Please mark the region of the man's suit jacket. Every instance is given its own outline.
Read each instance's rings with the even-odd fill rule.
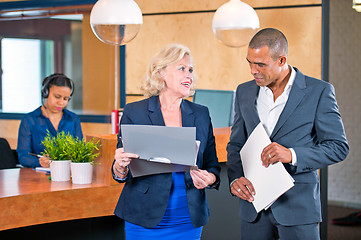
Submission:
[[[282,225],[298,225],[318,222],[322,221],[321,217],[319,181],[318,170],[345,159],[348,153],[348,146],[341,117],[339,113],[333,86],[323,81],[303,75],[296,67],[296,76],[287,102],[270,137],[271,141],[282,145],[287,148],[293,148],[297,157],[297,167],[289,164],[283,164],[295,181],[295,186],[288,191],[275,201],[271,207],[274,217]],[[259,91],[259,87],[254,80],[238,86],[236,94],[235,111],[235,118],[231,134],[230,141],[227,146],[228,170],[228,176],[230,182],[244,175],[239,152],[249,136],[260,121],[256,108],[256,101]],[[240,205],[240,215],[243,220],[252,222],[256,219],[257,214],[252,204],[247,201],[241,200]]]
[[[172,181],[172,173],[166,173],[134,178],[129,173],[114,213],[119,217],[129,222],[145,227],[154,227],[161,221],[166,209],[171,189]],[[183,99],[181,106],[182,120],[183,127],[196,127],[196,139],[200,141],[200,145],[197,160],[197,166],[216,175],[217,181],[210,187],[218,189],[220,181],[219,175],[220,169],[215,148],[215,139],[213,134],[213,130],[209,114],[208,108]],[[127,104],[124,109],[123,115],[120,124],[157,125],[162,126],[165,125],[161,111],[158,96],[154,96],[138,102]],[[188,206],[192,223],[196,228],[204,225],[208,222],[209,212],[206,196],[205,189],[199,190],[194,186],[189,172],[185,172],[185,181]],[[120,140],[117,147],[123,147]],[[121,136],[121,132],[119,132],[119,137]]]

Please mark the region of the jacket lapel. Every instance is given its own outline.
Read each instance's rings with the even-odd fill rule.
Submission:
[[[283,110],[273,131],[270,137],[272,140],[284,124],[297,107],[305,96],[304,90],[306,87],[305,80],[305,76],[296,68],[295,67],[296,73],[296,77],[293,84],[288,100]]]
[[[247,110],[248,111],[244,111],[248,113],[243,117],[247,118],[246,123],[247,131],[250,135],[254,129],[260,123],[260,119],[256,108],[256,101],[260,87],[254,82],[254,83],[249,89],[246,103],[251,103],[246,106]]]
[[[159,100],[159,96],[153,96],[149,98],[149,103],[148,107],[150,122],[151,120],[152,125],[165,126],[164,120],[162,115]]]
[[[165,126],[164,120],[161,111],[159,100],[159,96],[154,96],[149,98],[149,104],[148,108],[150,121],[151,121],[152,125]],[[195,123],[194,113],[193,112],[187,101],[183,100],[182,101],[181,105],[182,121],[182,126],[187,127],[193,127]]]
[[[195,125],[195,119],[194,114],[191,108],[190,107],[188,102],[184,100],[182,100],[181,106],[182,122],[182,126],[185,127],[194,127]]]

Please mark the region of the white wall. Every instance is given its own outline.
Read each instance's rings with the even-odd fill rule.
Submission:
[[[345,127],[347,137],[350,147],[350,153],[346,160],[338,164],[329,167],[329,185],[328,193],[329,203],[334,204],[361,208],[361,110],[361,14],[352,9],[352,0],[330,0],[330,77],[329,81],[335,86],[336,96]]]

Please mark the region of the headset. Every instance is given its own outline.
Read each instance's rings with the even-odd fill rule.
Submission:
[[[74,91],[74,82],[63,74],[59,73],[55,73],[45,78],[43,81],[41,92],[41,95],[43,100],[49,96],[49,90],[51,83],[55,81],[56,79],[60,78],[64,79],[65,83],[68,80],[70,84],[71,92],[70,96],[68,101],[70,101]]]

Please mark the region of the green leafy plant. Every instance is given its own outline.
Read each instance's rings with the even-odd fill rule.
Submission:
[[[98,150],[100,146],[99,143],[100,140],[96,141],[97,140],[93,138],[92,140],[86,142],[85,140],[74,137],[69,133],[65,134],[65,131],[60,132],[55,136],[51,136],[48,130],[47,135],[41,143],[45,148],[41,155],[48,155],[51,160],[70,160],[73,162],[83,163],[86,162],[92,162],[99,154]]]
[[[68,147],[68,141],[67,139],[72,136],[68,133],[66,135],[64,131],[57,133],[57,135],[52,137],[47,129],[47,134],[44,139],[41,143],[44,147],[44,152],[42,152],[42,155],[48,155],[51,160],[68,160],[70,159],[67,151],[66,150]]]
[[[91,162],[92,163],[95,158],[99,155],[99,152],[97,152],[99,149],[99,139],[97,142],[94,138],[91,140],[86,142],[83,138],[83,140],[71,136],[67,137],[68,146],[66,150],[67,154],[72,162],[83,163],[87,162]]]

